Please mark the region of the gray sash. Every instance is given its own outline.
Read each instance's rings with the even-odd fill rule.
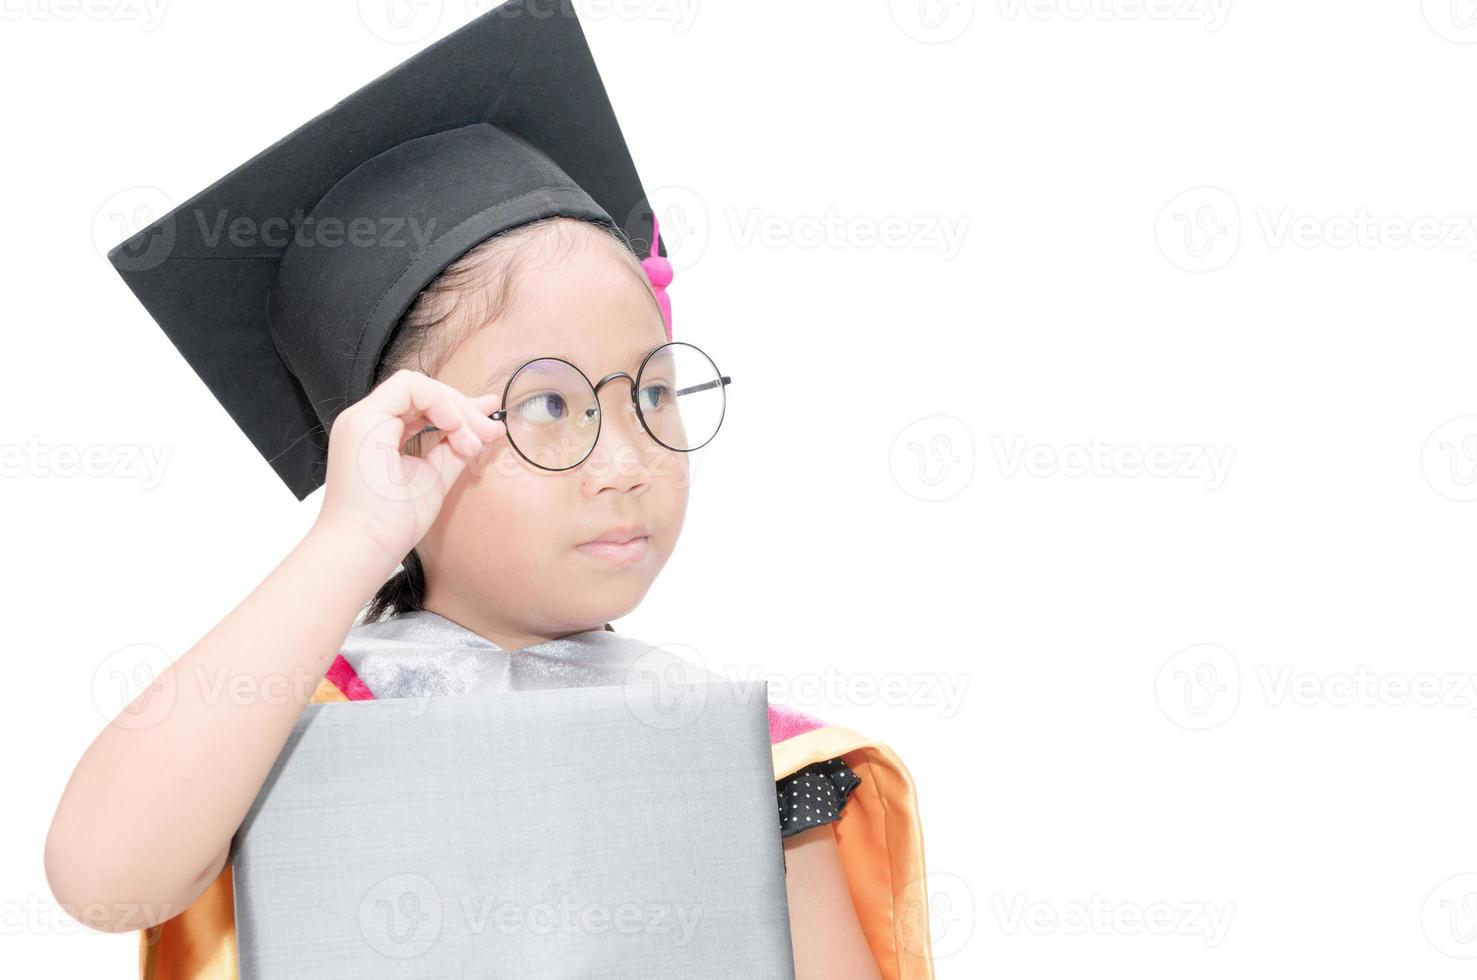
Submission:
[[[478,634],[431,610],[414,610],[384,621],[353,626],[341,648],[342,655],[377,699],[439,695],[481,694],[557,688],[616,686],[654,682],[680,684],[722,680],[717,674],[662,648],[607,630],[590,630],[513,651],[504,650]]]

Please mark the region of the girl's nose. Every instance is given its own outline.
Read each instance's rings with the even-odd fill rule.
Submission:
[[[645,435],[632,395],[634,382],[624,375],[612,379],[602,386],[597,397],[600,403],[601,419],[601,429],[600,442],[605,440],[607,430],[621,430],[611,432],[612,437],[618,436],[623,440]]]
[[[631,382],[623,377],[603,386],[599,393],[601,416],[600,432],[595,446],[581,468],[594,489],[610,486],[626,489],[649,482],[651,477],[646,453],[659,448],[646,432],[631,397]]]

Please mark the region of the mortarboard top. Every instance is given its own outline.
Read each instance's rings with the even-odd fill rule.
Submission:
[[[511,0],[487,12],[369,83],[114,248],[107,258],[187,361],[300,501],[325,482],[328,430],[339,411],[366,395],[393,328],[423,288],[460,254],[496,233],[554,214],[585,219],[621,230],[639,259],[650,250],[653,214],[570,0]]]

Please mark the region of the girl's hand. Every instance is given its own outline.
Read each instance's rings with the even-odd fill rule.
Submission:
[[[468,464],[507,432],[504,424],[487,417],[498,408],[501,396],[497,392],[473,398],[418,371],[403,368],[337,416],[330,431],[325,498],[315,525],[361,533],[385,551],[397,563],[424,537],[436,518],[450,488]],[[425,434],[405,445],[428,422],[444,431]],[[419,452],[420,443],[433,444],[428,452]]]

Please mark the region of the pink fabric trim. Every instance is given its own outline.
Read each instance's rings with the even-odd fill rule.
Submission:
[[[374,699],[374,695],[362,681],[349,663],[340,653],[336,656],[325,677],[351,701]]]
[[[771,704],[769,708],[769,722],[771,743],[775,744],[804,733],[824,727],[828,727],[826,723],[817,718],[791,707]]]

